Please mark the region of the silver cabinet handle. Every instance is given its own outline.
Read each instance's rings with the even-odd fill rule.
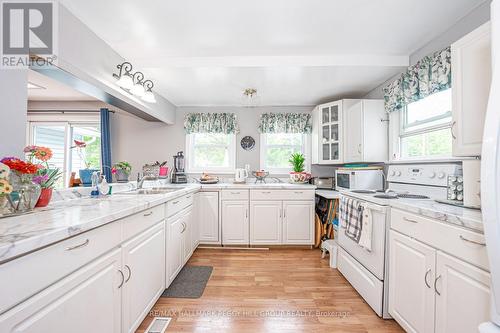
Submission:
[[[272,192],[268,191],[263,191],[261,193],[265,194],[269,194]]]
[[[454,140],[457,139],[457,138],[454,133],[454,128],[456,124],[456,120],[455,122],[454,120],[450,128],[451,133],[452,137]]]
[[[440,296],[441,294],[437,289],[437,283],[440,278],[441,280],[441,275],[440,275],[435,279],[434,284],[434,289],[436,293],[436,294]]]
[[[190,199],[191,197],[191,195],[185,197],[186,199]]]
[[[358,153],[361,154],[362,153],[361,146],[363,145],[359,144],[358,145]]]
[[[279,216],[281,219],[282,216],[282,212],[280,208],[279,210]]]
[[[403,217],[404,221],[410,222],[413,223],[418,223],[418,221],[404,217],[404,219]]]
[[[285,220],[286,216],[286,209],[283,209],[283,217]]]
[[[235,195],[240,194],[240,192],[231,192],[229,193]]]
[[[91,240],[87,239],[82,243],[74,246],[68,247],[67,246],[66,251],[70,251],[80,248],[84,247],[88,245],[90,241]]]
[[[127,265],[125,265],[125,267],[128,271],[128,276],[125,280],[124,283],[126,283],[130,280],[131,276],[131,268]]]
[[[295,194],[301,194],[304,192],[302,191],[294,191]]]
[[[176,204],[180,203],[178,202],[180,201],[174,201],[171,203]]]
[[[182,221],[183,228],[181,232],[182,233],[184,233],[187,227],[187,225],[183,222]]]
[[[461,235],[458,237],[463,241],[478,245],[482,246],[486,246],[486,243],[482,242],[480,242],[472,240],[466,238]]]
[[[123,272],[120,270],[117,271],[120,273],[121,277],[121,282],[119,286],[118,287],[119,290],[123,285],[125,281],[125,278]]]
[[[429,274],[431,271],[431,269],[428,269],[424,277],[424,280],[426,285],[430,290],[431,288],[431,287],[429,283],[428,282],[427,278]]]
[[[248,209],[245,210],[245,216],[247,220],[248,218]]]
[[[142,215],[145,217],[150,216],[153,214],[153,211],[151,211]]]

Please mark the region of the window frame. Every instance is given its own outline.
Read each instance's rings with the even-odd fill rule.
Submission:
[[[449,129],[450,138],[452,138],[452,128],[453,122],[451,110],[441,115],[430,118],[424,121],[414,122],[409,128],[407,125],[408,110],[406,105],[400,112],[391,112],[389,115],[389,124],[390,128],[389,135],[389,147],[390,161],[398,162],[399,161],[420,161],[424,162],[453,160],[452,152],[449,156],[434,156],[402,157],[402,139],[413,136],[432,132],[440,130]],[[411,127],[420,126],[440,120],[450,117],[450,121],[445,123],[432,125],[424,127],[420,127],[412,130]]]
[[[99,114],[94,112],[93,113],[65,114],[60,112],[56,113],[45,113],[41,112],[38,114],[28,113],[27,122],[27,137],[26,139],[27,145],[34,145],[34,135],[35,137],[34,128],[36,126],[64,126],[65,130],[64,149],[63,184],[64,184],[63,188],[68,188],[68,183],[71,176],[71,169],[68,167],[71,166],[72,126],[84,125],[82,126],[91,125],[96,125],[100,127],[100,119]],[[102,169],[102,160],[100,160],[100,169]]]
[[[194,152],[192,139],[194,135],[203,133],[192,133],[190,134],[186,134],[186,143],[185,166],[185,173],[199,173],[208,172],[216,174],[223,174],[234,173],[236,168],[236,133],[226,134],[226,135],[230,136],[230,142],[228,146],[229,162],[229,167],[211,167],[197,168],[190,166],[193,160]],[[222,146],[221,144],[216,146]]]
[[[265,165],[267,151],[270,146],[271,145],[267,145],[267,133],[260,133],[260,169],[267,171],[271,174],[276,175],[286,175],[293,171],[291,166],[287,168],[270,168]],[[301,152],[305,157],[305,171],[310,173],[311,169],[311,134],[297,133],[303,137],[302,151]],[[273,145],[270,147],[279,147],[290,146],[292,145]]]

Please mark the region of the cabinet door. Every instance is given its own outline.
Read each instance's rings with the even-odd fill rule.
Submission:
[[[264,245],[271,244],[281,244],[282,238],[281,239],[282,223],[282,201],[250,201],[250,244],[260,244]]]
[[[183,227],[184,229],[182,216],[178,216],[167,220],[168,235],[167,244],[167,264],[168,268],[167,271],[168,277],[167,282],[168,286],[175,278],[181,269],[182,267],[182,245],[181,240],[182,236],[181,234]]]
[[[314,202],[310,201],[285,201],[283,204],[283,244],[313,244],[313,229],[314,225],[313,221],[314,215]]]
[[[432,248],[401,234],[391,230],[390,237],[389,288],[389,312],[394,319],[408,332],[419,332],[426,333],[434,331],[434,309],[435,299],[433,285],[434,280],[435,258],[435,250]]]
[[[77,333],[84,333],[91,332],[100,333],[121,332],[121,286],[123,279],[120,273],[122,257],[121,250],[116,249],[85,266],[24,302],[0,316],[0,332],[13,332],[36,333],[41,332],[64,333],[68,332]]]
[[[222,240],[223,244],[227,244],[248,245],[249,243],[249,204],[247,200],[240,201],[222,201]]]
[[[363,161],[363,103],[364,102],[360,101],[345,109],[345,133],[344,137],[345,143],[345,162],[358,162]]]
[[[448,255],[438,252],[437,257],[436,306],[436,333],[440,333],[477,332],[478,325],[489,320],[490,302],[490,276],[487,272]]]
[[[123,287],[123,332],[134,332],[140,324],[147,313],[165,289],[165,223],[161,222],[130,240],[122,245],[123,259],[123,270],[125,277],[125,281]]]
[[[194,196],[191,224],[191,235],[192,251],[194,251],[197,247],[199,243],[199,219],[201,215],[199,214],[198,205],[198,201],[199,199],[198,194],[200,193],[196,193]]]
[[[452,55],[452,92],[453,98],[452,109],[453,125],[452,129],[453,137],[453,156],[477,156],[481,154],[481,150],[484,121],[490,88],[491,76],[491,33],[490,22],[482,26],[451,45]]]
[[[200,243],[220,243],[219,232],[219,207],[218,192],[199,192],[199,201],[198,210],[200,218],[199,222],[200,230]]]
[[[192,210],[189,210],[183,218],[183,222],[184,226],[181,232],[182,236],[181,240],[182,244],[182,250],[183,256],[182,261],[183,265],[188,261],[191,256],[193,251],[191,237],[192,219],[193,213],[192,215]]]

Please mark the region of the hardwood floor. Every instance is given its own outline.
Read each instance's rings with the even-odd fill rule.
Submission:
[[[197,299],[161,298],[155,305],[149,315],[140,326],[137,332],[144,332],[154,316],[163,316],[174,317],[166,332],[338,332],[404,332],[393,320],[383,320],[378,317],[337,270],[329,269],[328,259],[321,259],[319,250],[301,249],[272,249],[267,251],[226,250],[212,249],[197,249],[187,265],[207,265],[215,267],[202,297]]]

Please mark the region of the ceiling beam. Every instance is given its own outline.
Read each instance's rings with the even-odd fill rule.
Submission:
[[[409,66],[409,56],[405,55],[331,55],[321,56],[313,55],[311,56],[230,56],[208,57],[162,57],[140,58],[132,58],[131,61],[139,68],[174,67],[333,67],[337,66],[344,67],[357,67],[361,66],[378,67],[405,67]]]

